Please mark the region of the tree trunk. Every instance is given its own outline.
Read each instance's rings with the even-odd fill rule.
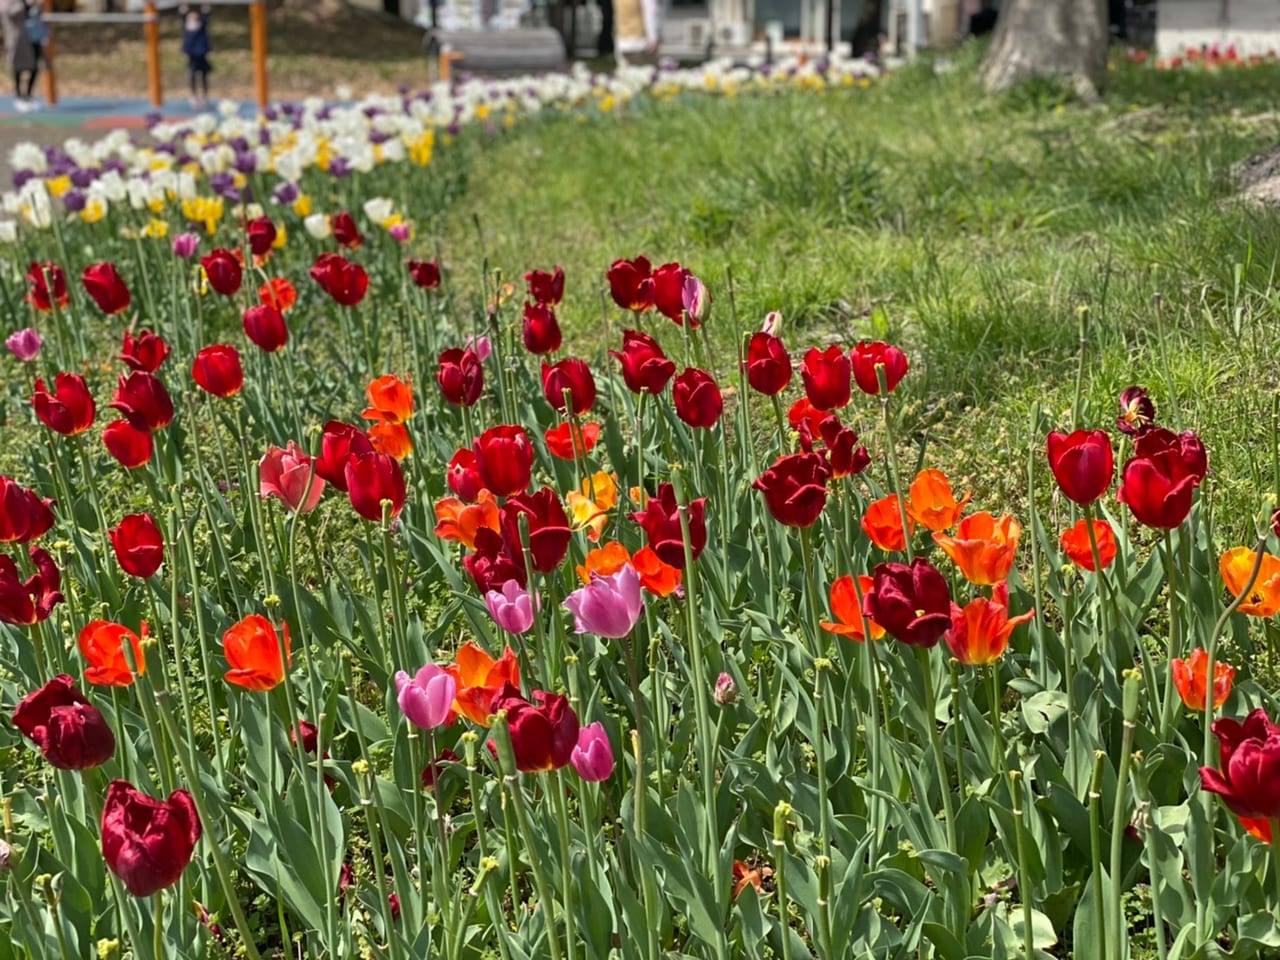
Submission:
[[[1107,75],[1108,22],[1106,0],[1004,0],[992,43],[980,68],[982,81],[989,92],[1001,91],[1035,76],[1059,76],[1071,80],[1079,96],[1095,100],[1105,88]]]

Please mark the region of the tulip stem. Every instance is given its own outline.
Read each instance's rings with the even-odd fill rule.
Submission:
[[[1135,727],[1133,719],[1126,717],[1123,724],[1121,755],[1112,815],[1109,876],[1111,884],[1112,938],[1110,955],[1117,959],[1122,957],[1127,932],[1122,903],[1122,855],[1127,823],[1125,819],[1126,799]]]
[[[1092,897],[1096,919],[1094,928],[1096,937],[1095,948],[1098,960],[1106,960],[1106,929],[1103,884],[1101,831],[1101,792],[1106,752],[1097,749],[1088,798],[1089,809],[1091,873],[1093,882]]]
[[[210,836],[208,846],[213,857],[216,871],[246,955],[251,960],[262,960],[252,938],[252,933],[236,893],[233,875],[221,843]],[[179,747],[175,751],[178,762],[207,836],[211,833],[216,820],[211,814],[206,802],[202,783],[186,750]],[[175,745],[179,743],[177,724],[172,714],[169,690],[159,688],[155,693],[155,701],[164,725]]]
[[[1180,599],[1178,593],[1177,565],[1173,551],[1172,532],[1166,529],[1163,533],[1164,553],[1168,591],[1169,635],[1165,670],[1166,674],[1163,703],[1161,709],[1159,729],[1159,737],[1161,741],[1167,740],[1175,713],[1175,685],[1173,681],[1171,666],[1173,659],[1181,656]]]
[[[936,692],[933,678],[930,652],[931,648],[915,647],[917,659],[921,671],[925,697],[925,723],[930,742],[944,812],[948,850],[953,853],[957,850],[953,805],[947,768],[936,715],[937,709]]]
[[[1006,755],[1006,748],[1003,735],[1002,725],[1001,692],[999,677],[999,660],[989,664],[990,705],[991,721],[993,733],[993,774],[999,776],[1003,769]]]
[[[153,930],[153,952],[154,960],[164,960],[165,953],[164,946],[164,904],[163,891],[158,891],[153,898],[154,907]]]
[[[787,895],[787,875],[786,871],[787,843],[787,819],[792,813],[791,805],[781,800],[774,810],[774,824],[772,845],[774,849],[774,872],[783,960],[792,960],[793,953],[790,938],[789,911]]]
[[[1277,903],[1280,903],[1280,819],[1272,818],[1269,822],[1271,857]]]
[[[572,897],[572,892],[575,882],[572,865],[569,826],[565,800],[565,788],[561,769],[554,772],[554,785],[552,791],[556,813],[561,852],[561,896],[565,923],[566,949],[568,960],[576,960],[576,936]]]
[[[890,404],[890,395],[884,363],[877,363],[875,369],[878,383],[883,425],[884,427],[890,490],[896,496],[900,521],[904,542],[904,551],[909,565],[913,560],[912,542],[905,498],[900,491],[898,464],[896,446],[896,438]]]
[[[1092,559],[1099,602],[1103,650],[1108,646],[1111,635],[1110,610],[1111,592],[1102,561],[1096,533],[1094,529],[1094,508],[1092,504],[1088,504],[1083,507],[1085,523]]]
[[[1036,956],[1034,941],[1033,910],[1031,899],[1032,895],[1029,870],[1029,856],[1027,848],[1027,832],[1023,817],[1023,791],[1021,770],[1008,771],[1011,800],[1011,805],[1015,829],[1016,845],[1018,853],[1018,877],[1019,897],[1022,907],[1024,929],[1023,933],[1024,951],[1026,960],[1035,960]]]

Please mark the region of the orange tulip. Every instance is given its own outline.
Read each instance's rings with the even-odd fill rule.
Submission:
[[[1005,582],[995,585],[992,598],[978,597],[962,608],[952,603],[952,626],[943,637],[955,658],[966,665],[977,666],[989,664],[997,660],[1005,653],[1013,630],[1019,625],[1035,617],[1035,609],[1011,619],[1008,615],[1008,588]]]
[[[965,578],[975,585],[993,585],[1005,581],[1010,573],[1022,528],[1018,521],[1009,515],[996,518],[987,512],[979,512],[962,519],[954,537],[935,532],[934,540],[958,567]]]
[[[292,283],[286,278],[272,278],[261,286],[258,291],[259,299],[262,304],[272,306],[282,314],[286,313],[295,303],[297,298],[296,290]]]
[[[682,576],[682,570],[664,562],[650,547],[646,546],[637,552],[631,559],[631,564],[640,577],[641,585],[652,594],[664,598],[676,592],[680,587]]]
[[[934,469],[920,471],[910,487],[907,504],[908,515],[913,522],[934,532],[942,532],[955,526],[972,497],[972,491],[967,491],[960,500],[956,500],[948,479],[942,471]]]
[[[475,504],[467,504],[456,498],[443,498],[435,504],[437,522],[434,533],[442,539],[461,543],[472,551],[476,548],[476,537],[480,529],[486,528],[500,534],[499,508],[493,495],[486,489],[481,489]]]
[[[231,669],[225,674],[226,681],[253,691],[269,691],[284,680],[285,666],[281,654],[281,638],[288,663],[292,663],[290,642],[287,623],[282,626],[282,637],[264,615],[251,614],[225,632],[223,638],[224,655]]]
[[[609,576],[619,571],[631,561],[630,554],[622,544],[617,542],[610,542],[604,546],[589,551],[584,558],[584,563],[575,567],[578,576],[584,584],[589,583],[592,575]]]
[[[820,626],[832,633],[849,637],[857,642],[864,642],[863,617],[858,597],[865,597],[872,587],[873,577],[860,574],[857,581],[858,588],[855,592],[853,577],[845,574],[834,581],[830,589],[830,601],[833,614],[839,622],[822,622]],[[877,640],[883,637],[885,630],[867,617],[872,640]]]
[[[363,419],[380,420],[402,425],[413,414],[414,404],[411,384],[391,374],[387,374],[373,380],[366,389],[369,406],[362,414]]]
[[[487,726],[493,699],[508,682],[518,688],[520,684],[519,666],[512,648],[507,647],[497,661],[472,642],[467,642],[460,648],[453,664],[444,669],[455,679],[456,689],[453,710],[480,726]]]
[[[1085,519],[1081,519],[1074,525],[1062,533],[1060,540],[1061,549],[1075,565],[1087,571],[1094,572],[1094,560]],[[1101,520],[1094,520],[1093,527],[1100,561],[1104,570],[1113,562],[1117,554],[1117,545],[1114,533],[1109,523]]]
[[[1200,712],[1204,711],[1207,686],[1208,653],[1204,650],[1196,647],[1187,660],[1174,658],[1171,662],[1171,671],[1174,684],[1182,700],[1189,709]],[[1221,706],[1231,693],[1235,670],[1228,664],[1217,659],[1214,664],[1213,705],[1215,709]]]
[[[1280,559],[1268,553],[1263,555],[1258,575],[1246,601],[1237,608],[1242,613],[1262,618],[1269,618],[1280,612]],[[1248,581],[1256,559],[1254,551],[1242,546],[1227,551],[1220,557],[1220,573],[1227,589],[1233,597],[1239,597]]]
[[[742,861],[735,860],[732,866],[734,885],[733,897],[735,901],[749,884],[759,893],[763,892],[762,880],[772,876],[772,869],[766,866],[751,867]]]
[[[97,685],[120,687],[133,685],[135,678],[124,652],[124,639],[129,640],[138,675],[145,674],[145,661],[138,636],[132,631],[120,624],[102,620],[96,620],[89,623],[79,632],[78,643],[81,654],[89,664],[84,676],[88,682]],[[143,622],[140,627],[142,639],[147,637],[147,624]]]
[[[412,451],[412,442],[404,424],[383,420],[372,424],[367,433],[374,450],[387,455],[398,461],[403,461]]]
[[[896,494],[891,494],[868,505],[861,522],[862,529],[873,543],[882,550],[888,552],[905,550],[906,538],[903,531],[899,499]],[[914,531],[914,525],[908,516],[909,530]]]

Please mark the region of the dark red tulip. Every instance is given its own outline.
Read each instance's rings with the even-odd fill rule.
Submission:
[[[344,493],[348,491],[346,476],[346,466],[350,459],[375,452],[366,433],[356,427],[340,421],[330,420],[323,426],[321,456],[314,461],[317,475]]]
[[[1153,401],[1150,398],[1146,389],[1140,386],[1131,386],[1122,391],[1119,400],[1121,414],[1117,420],[1117,430],[1131,436],[1140,436],[1153,425],[1156,413]]]
[[[659,266],[653,274],[654,305],[660,313],[679,325],[683,325],[685,316],[684,303],[684,287],[686,279],[691,276],[690,271],[675,262]],[[690,327],[695,328],[699,325],[695,322],[691,322]]]
[[[557,492],[545,486],[534,493],[522,493],[511,496],[500,510],[500,522],[505,549],[512,558],[522,563],[524,554],[520,532],[520,517],[526,517],[529,552],[533,569],[547,574],[559,566],[567,551],[571,535],[568,519]]]
[[[707,371],[690,367],[675,378],[673,386],[673,399],[676,412],[682,421],[694,428],[710,428],[716,424],[723,410],[723,397],[715,380]]]
[[[749,385],[755,390],[767,396],[775,396],[787,387],[792,377],[791,359],[781,339],[766,332],[757,332],[750,338],[747,351],[747,376]]]
[[[27,695],[18,705],[13,714],[13,722],[20,732],[35,744],[50,764],[59,769],[83,770],[101,765],[111,758],[115,751],[115,737],[100,711],[92,705],[77,688],[71,676],[63,674],[56,676],[39,689]]]
[[[436,380],[446,401],[455,406],[471,406],[476,403],[483,391],[484,381],[483,364],[472,349],[451,348],[440,353]]]
[[[534,690],[531,695],[537,705],[525,700],[514,686],[507,684],[494,699],[491,709],[494,713],[505,712],[517,769],[527,773],[544,772],[562,768],[569,764],[579,736],[579,720],[565,696]]]
[[[1220,770],[1205,766],[1199,769],[1203,789],[1220,795],[1230,810],[1244,819],[1280,820],[1280,727],[1269,719],[1264,709],[1256,708],[1242,722],[1229,718],[1219,718],[1210,727],[1220,744]]]
[[[1081,505],[1091,504],[1102,496],[1110,486],[1114,475],[1114,458],[1110,437],[1105,431],[1097,430],[1091,431],[1077,430],[1069,435],[1053,431],[1047,436],[1046,447],[1049,464],[1060,489],[1071,500]]]
[[[908,371],[909,365],[906,355],[898,348],[880,341],[860,341],[850,352],[852,366],[853,378],[862,392],[872,396],[880,394],[879,380],[876,369],[880,364],[884,367],[887,391],[892,393]]]
[[[631,517],[645,532],[648,545],[664,563],[681,570],[685,569],[684,538],[680,518],[680,511],[672,483],[664,482],[659,486],[657,494],[646,501],[644,510],[632,513]],[[692,559],[697,560],[706,545],[707,537],[705,518],[706,498],[697,498],[687,504],[687,522],[689,534],[689,552]]]
[[[408,260],[407,266],[411,279],[416,286],[423,289],[437,289],[441,283],[441,274],[438,262],[430,261]]]
[[[247,225],[246,230],[251,252],[256,257],[264,257],[270,252],[277,237],[277,229],[269,217],[261,216],[250,221]]]
[[[828,492],[826,485],[832,470],[821,454],[808,452],[788,455],[778,458],[771,467],[753,482],[753,487],[762,492],[767,506],[774,518],[785,525],[803,528],[811,526],[820,515],[825,505]]]
[[[73,436],[84,432],[92,426],[96,412],[95,403],[83,378],[76,374],[60,373],[55,376],[55,391],[50,395],[43,380],[36,379],[32,405],[39,420],[53,431],[66,436]]]
[[[562,268],[556,266],[552,272],[537,270],[526,273],[523,278],[527,281],[529,296],[535,303],[553,307],[559,304],[563,298],[565,277]]]
[[[126,469],[132,469],[143,466],[150,461],[153,451],[153,442],[150,432],[136,428],[127,419],[119,419],[107,425],[103,431],[103,442],[109,453]]]
[[[102,311],[109,315],[117,313],[127,309],[130,303],[130,292],[112,262],[103,262],[85,266],[82,275],[82,283],[86,291]]]
[[[528,487],[530,481],[533,447],[523,427],[509,425],[499,425],[484,431],[473,446],[475,467],[484,486],[496,496],[507,496],[522,492]]]
[[[1137,456],[1157,456],[1170,451],[1179,458],[1188,472],[1202,481],[1207,474],[1208,468],[1207,452],[1202,442],[1194,431],[1188,430],[1176,435],[1170,430],[1163,428],[1154,428],[1146,432],[1135,441],[1135,452]]]
[[[363,299],[368,287],[368,277],[364,268],[358,264],[350,262],[340,255],[332,253],[320,254],[310,271],[310,275],[318,284],[334,301],[343,306],[355,306]]]
[[[842,407],[849,403],[851,395],[850,371],[851,367],[850,359],[840,347],[832,345],[822,352],[815,347],[805,353],[801,374],[807,398],[816,409],[826,411]]]
[[[475,550],[467,554],[463,560],[464,569],[472,578],[481,594],[486,594],[491,590],[500,590],[507,581],[515,580],[524,588],[527,584],[527,570],[522,558],[518,560],[508,552],[502,536],[488,527],[481,527],[475,535]]]
[[[620,362],[623,378],[629,390],[638,394],[643,391],[656,395],[662,391],[675,372],[675,363],[668,359],[657,341],[650,335],[634,330],[624,330],[622,352],[610,351],[610,355]]]
[[[525,349],[536,355],[550,354],[559,349],[562,342],[562,336],[556,315],[552,306],[548,304],[526,302],[524,306],[522,332]]]
[[[110,407],[117,410],[137,429],[153,432],[166,426],[172,421],[174,413],[172,401],[162,382],[152,374],[144,371],[134,371],[127,376],[121,376]]]
[[[0,544],[17,543],[27,543],[40,537],[53,526],[54,516],[50,508],[53,500],[40,497],[35,491],[23,487],[7,476],[0,476]]]
[[[215,344],[204,348],[197,353],[192,368],[192,376],[198,386],[209,394],[222,398],[228,398],[239,392],[243,385],[244,377],[241,359],[238,351],[233,345]]]
[[[210,286],[220,295],[230,297],[237,293],[241,286],[243,273],[240,261],[231,251],[225,248],[218,248],[200,259]]]
[[[836,415],[832,414],[825,418],[818,427],[826,448],[827,462],[831,469],[832,478],[836,479],[861,473],[870,463],[870,457],[865,447],[858,445],[858,434],[851,428],[844,426]]]
[[[381,522],[383,514],[382,501],[390,501],[390,514],[392,518],[399,516],[406,500],[406,487],[404,475],[398,462],[388,455],[375,452],[349,458],[345,471],[346,487],[352,506],[361,517],[372,522]]]
[[[632,260],[617,259],[609,268],[606,275],[614,301],[620,307],[637,313],[646,311],[654,306],[654,286],[650,261],[645,256],[639,256]]]
[[[194,802],[187,790],[175,790],[166,801],[159,801],[139,791],[126,781],[117,779],[110,783],[104,800],[101,823],[103,856],[108,866],[133,896],[146,897],[177,883],[191,859],[202,832]]]
[[[1190,512],[1194,490],[1199,486],[1207,472],[1207,457],[1204,447],[1195,434],[1189,431],[1179,436],[1161,428],[1154,428],[1141,435],[1135,443],[1136,455],[1125,464],[1117,498],[1128,506],[1136,518],[1146,526],[1170,530],[1180,525]]]
[[[331,216],[330,223],[334,238],[340,245],[348,249],[354,250],[362,246],[364,240],[352,215],[345,210]]]
[[[945,579],[928,561],[918,557],[910,565],[894,562],[881,563],[874,568],[872,590],[864,596],[864,614],[898,640],[912,646],[928,648],[934,646],[951,625],[951,597]]]
[[[455,752],[447,748],[438,752],[435,758],[424,767],[421,775],[422,785],[425,790],[432,790],[440,776],[447,769],[447,765],[460,762],[460,759]]]
[[[163,537],[155,521],[148,513],[126,515],[116,528],[109,531],[111,542],[120,566],[127,574],[143,579],[152,577],[163,563],[164,549]]]
[[[271,305],[256,305],[245,310],[243,317],[243,328],[250,341],[265,352],[274,352],[284,347],[288,340],[289,331],[281,312]]]
[[[133,370],[141,370],[152,373],[156,372],[170,353],[170,347],[163,338],[148,330],[144,330],[136,335],[131,330],[124,333],[122,351],[118,358]]]
[[[28,292],[24,300],[36,309],[43,312],[50,312],[56,304],[60,308],[65,308],[69,301],[64,271],[54,262],[31,262],[26,277],[28,284]]]
[[[0,623],[28,626],[47,619],[55,606],[64,599],[60,591],[60,572],[49,554],[41,548],[31,545],[29,549],[29,555],[37,571],[23,582],[14,561],[8,556],[0,553]]]
[[[574,414],[581,415],[590,410],[595,403],[596,391],[594,379],[586,362],[575,358],[567,358],[552,365],[542,362],[542,381],[545,398],[552,407],[562,412],[567,412],[566,407]]]

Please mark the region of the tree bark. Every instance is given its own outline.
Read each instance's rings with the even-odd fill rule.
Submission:
[[[1106,0],[1004,0],[992,42],[980,69],[982,81],[989,92],[1004,90],[1034,76],[1057,76],[1067,78],[1084,99],[1097,99],[1105,88],[1107,77],[1107,52],[1109,32]]]

